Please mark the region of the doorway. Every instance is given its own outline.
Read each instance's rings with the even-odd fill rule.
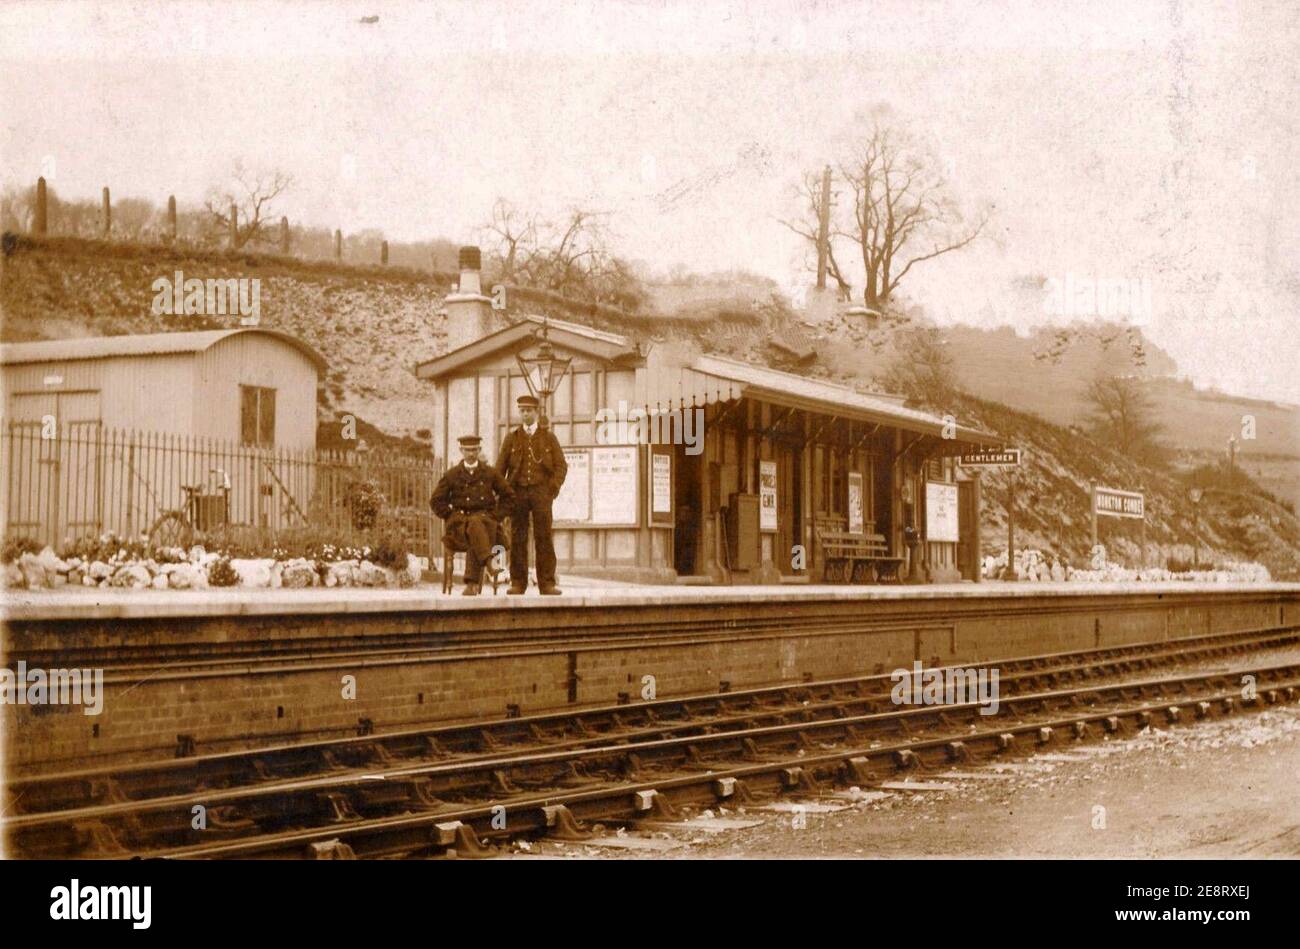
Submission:
[[[703,513],[702,496],[703,453],[687,454],[685,445],[675,445],[673,454],[674,474],[673,567],[679,576],[695,576],[701,563],[701,545],[703,537]]]
[[[975,558],[975,543],[979,527],[975,502],[975,483],[971,481],[958,481],[957,485],[958,489],[958,531],[959,541],[956,552],[958,571],[963,579],[975,581],[979,579],[978,574],[980,567]]]

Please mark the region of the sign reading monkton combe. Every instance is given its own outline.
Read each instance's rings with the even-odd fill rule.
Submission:
[[[1095,511],[1099,515],[1139,519],[1144,519],[1144,494],[1102,487],[1098,486],[1095,490]]]

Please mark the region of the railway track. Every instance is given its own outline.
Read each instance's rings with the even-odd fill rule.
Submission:
[[[1012,751],[1028,734],[1035,744],[1084,737],[1091,731],[1118,731],[1129,724],[1234,711],[1242,704],[1237,671],[1107,682],[1140,671],[1291,645],[1300,640],[1300,629],[1252,631],[968,666],[1000,669],[1001,708],[995,729],[976,703],[902,708],[890,703],[890,677],[870,676],[399,732],[31,778],[11,784],[3,829],[12,853],[22,856],[304,856],[321,853],[387,856],[477,850],[480,836],[542,832],[581,835],[575,821],[667,817],[674,801],[708,803],[736,795],[797,790],[812,794],[827,779],[867,785],[878,775],[979,753]],[[1300,664],[1244,669],[1257,677],[1262,702],[1294,700],[1300,685]]]

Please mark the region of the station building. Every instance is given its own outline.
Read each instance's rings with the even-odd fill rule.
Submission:
[[[827,531],[879,537],[893,556],[909,558],[905,528],[917,531],[915,577],[937,582],[979,578],[979,484],[956,466],[956,455],[999,440],[986,433],[907,407],[901,397],[860,393],[850,388],[670,344],[652,344],[577,324],[530,316],[502,326],[480,288],[475,256],[462,270],[459,292],[447,298],[448,352],[415,367],[417,376],[433,383],[433,453],[449,465],[458,461],[457,436],[478,433],[492,462],[508,429],[519,424],[515,399],[528,391],[539,353],[569,365],[545,401],[545,416],[565,451],[570,473],[554,504],[555,542],[560,571],[640,582],[758,583],[820,581],[824,564],[819,538]],[[547,388],[539,375],[532,388]]]

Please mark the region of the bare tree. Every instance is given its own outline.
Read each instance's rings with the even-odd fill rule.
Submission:
[[[1138,379],[1129,376],[1101,375],[1091,381],[1084,392],[1084,398],[1089,408],[1089,426],[1094,437],[1136,462],[1159,463],[1164,459],[1165,450],[1158,440],[1163,428],[1153,418],[1154,412],[1146,392]]]
[[[491,222],[483,227],[485,241],[494,244],[498,278],[503,281],[518,281],[520,272],[526,272],[532,259],[538,251],[538,223],[536,215],[524,213],[504,198],[498,198],[493,206]]]
[[[947,410],[956,390],[956,372],[953,358],[940,331],[931,325],[906,329],[895,337],[895,356],[882,382],[890,390],[908,396],[910,400],[935,410]]]
[[[583,208],[571,208],[558,223],[548,222],[535,213],[524,211],[499,198],[493,207],[492,220],[481,229],[485,239],[493,244],[491,255],[499,279],[553,291],[578,299],[636,307],[644,296],[641,284],[629,264],[612,253],[606,224],[607,214]]]
[[[232,174],[231,186],[226,189],[214,188],[210,190],[205,202],[209,227],[208,240],[219,242],[230,233],[230,210],[233,204],[237,215],[234,249],[239,249],[249,244],[265,243],[275,240],[269,223],[273,221],[272,202],[292,184],[292,177],[283,171],[253,172],[247,169],[241,161],[236,161]]]
[[[862,301],[872,309],[882,309],[914,266],[966,247],[982,234],[990,216],[986,209],[973,221],[966,220],[935,160],[919,142],[885,123],[879,114],[872,119],[870,130],[851,156],[839,164],[839,174],[851,194],[841,208],[832,208],[830,234],[827,251],[828,270],[843,289],[848,277],[833,251],[837,241],[849,242],[860,259],[864,282]],[[800,221],[782,223],[816,246],[820,191],[816,174],[805,175],[801,199],[804,205]]]

